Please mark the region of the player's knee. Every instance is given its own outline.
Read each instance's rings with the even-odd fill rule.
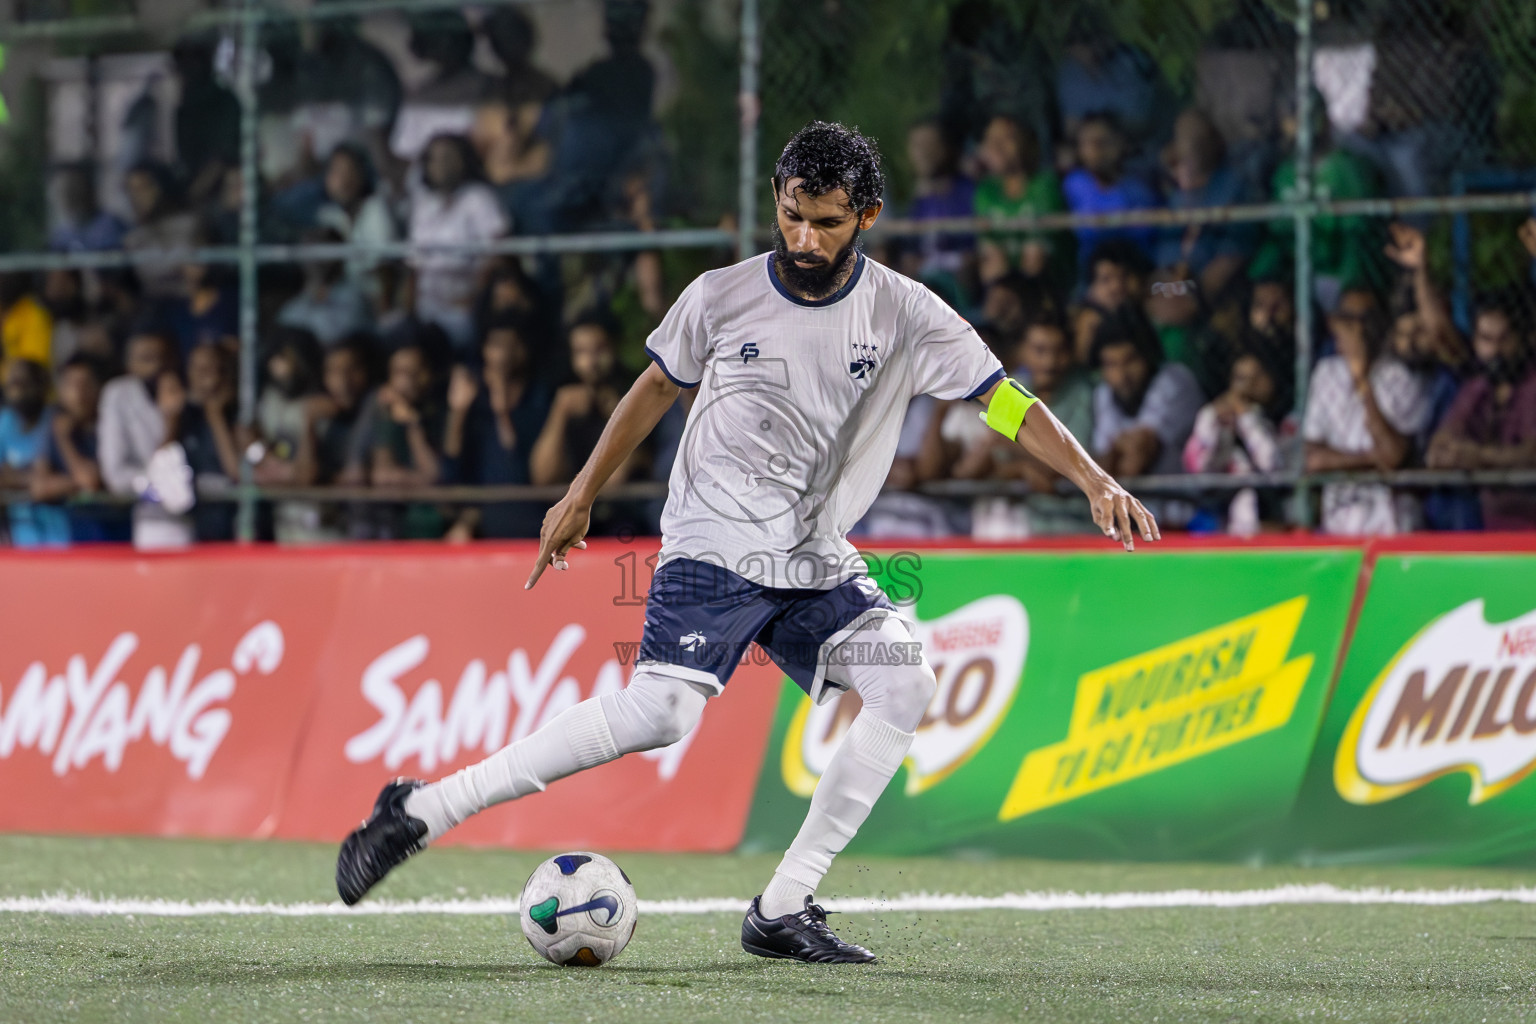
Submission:
[[[668,746],[681,740],[696,726],[701,716],[702,705],[696,710],[688,702],[679,702],[657,710],[652,716],[653,736],[657,746]]]
[[[937,689],[936,677],[924,659],[915,664],[896,666],[884,666],[865,680],[859,691],[866,710],[888,723],[906,732],[914,732],[932,701]]]
[[[628,688],[603,700],[617,742],[621,729],[629,741],[621,745],[632,749],[649,749],[670,745],[682,739],[698,724],[707,701],[705,694],[687,681],[642,668],[636,671]],[[622,724],[619,730],[614,730],[615,720]]]
[[[900,725],[908,731],[914,731],[929,707],[937,691],[936,676],[926,660],[920,660],[914,665],[901,666],[893,675],[892,684],[893,695],[892,704],[899,711],[902,721],[892,723]]]

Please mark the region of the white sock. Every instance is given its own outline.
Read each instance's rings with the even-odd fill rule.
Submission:
[[[764,916],[773,918],[798,912],[804,908],[806,898],[814,895],[814,886],[803,883],[780,872],[776,871],[761,897],[760,906]]]
[[[865,710],[858,713],[816,787],[805,822],[778,867],[761,900],[761,913],[771,918],[802,911],[805,897],[812,894],[834,860],[859,828],[901,764],[914,738],[914,733],[904,731]]]
[[[431,842],[470,816],[488,807],[542,790],[551,782],[634,751],[651,749],[676,742],[697,724],[707,702],[707,694],[694,685],[642,665],[624,690],[587,700],[559,714],[536,732],[511,744],[482,761],[408,795],[405,811],[428,825],[427,842]]]
[[[613,740],[600,699],[589,699],[557,715],[546,726],[477,763],[439,781],[416,790],[406,798],[405,812],[424,821],[428,825],[427,842],[433,841],[471,815],[492,805],[543,790],[549,782],[617,758],[620,752]]]

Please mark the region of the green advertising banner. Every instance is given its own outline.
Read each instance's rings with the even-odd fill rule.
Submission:
[[[854,842],[854,850],[898,854],[960,849],[1066,857],[1208,858],[1245,856],[1289,812],[1309,760],[1362,559],[1359,549],[1320,548],[1141,553],[950,551],[887,553],[870,560],[874,577],[914,620],[940,685],[907,760]],[[745,848],[780,849],[794,837],[818,778],[860,705],[852,693],[817,707],[786,680],[744,842]]]
[[[1529,856],[1536,847],[1536,781],[1528,778],[1536,764],[1536,554],[1383,554],[1378,556],[1348,655],[1318,739],[1293,820],[1275,852],[1306,860],[1415,860],[1468,863]]]

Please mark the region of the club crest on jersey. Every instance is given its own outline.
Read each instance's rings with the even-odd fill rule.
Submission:
[[[879,351],[875,345],[867,343],[853,343],[854,357],[850,362],[849,367],[850,374],[854,380],[865,380],[872,371],[876,369],[876,357]]]
[[[739,353],[744,365],[752,358],[756,357],[761,353],[756,343],[748,342],[742,345]]]

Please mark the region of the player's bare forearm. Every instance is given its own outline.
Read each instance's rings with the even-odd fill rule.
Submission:
[[[570,549],[585,547],[584,537],[590,525],[590,510],[598,492],[629,458],[677,398],[679,390],[654,363],[641,376],[617,405],[590,457],[572,482],[565,496],[547,511],[541,530],[541,547],[524,589],[532,588],[547,567],[553,565],[558,571],[567,568],[566,557]]]
[[[1042,402],[1030,407],[1016,441],[1029,453],[1087,493],[1094,485],[1113,480]]]
[[[1028,410],[1014,440],[1028,453],[1080,488],[1088,499],[1094,520],[1106,535],[1122,543],[1127,551],[1133,550],[1137,534],[1148,542],[1160,539],[1160,531],[1152,514],[1097,463],[1042,402],[1035,402]],[[984,405],[989,404],[1005,384],[998,384],[980,398]]]
[[[1088,499],[1095,522],[1112,538],[1122,543],[1127,551],[1133,550],[1137,534],[1149,542],[1160,539],[1160,532],[1154,516],[1098,464],[1042,402],[1030,407],[1016,439],[1024,450],[1079,487]]]
[[[568,496],[589,507],[605,484],[622,467],[675,401],[681,389],[667,378],[660,368],[653,364],[644,371],[617,405],[592,453],[571,484]]]

